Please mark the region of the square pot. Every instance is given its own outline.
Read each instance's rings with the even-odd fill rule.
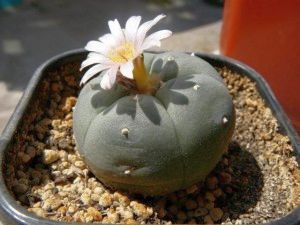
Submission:
[[[21,122],[29,108],[31,102],[33,98],[39,95],[38,91],[38,87],[48,73],[57,69],[67,63],[82,61],[86,56],[87,52],[80,49],[61,54],[50,59],[38,68],[31,79],[15,111],[7,125],[0,139],[0,145],[1,175],[2,181],[9,174],[4,174],[5,160],[11,143],[15,134],[21,132],[19,129]],[[300,139],[274,95],[270,88],[263,78],[255,71],[247,66],[237,61],[221,56],[206,54],[194,54],[197,56],[202,58],[214,66],[220,68],[225,67],[242,75],[246,76],[256,83],[256,86],[261,96],[273,113],[280,125],[280,132],[283,134],[288,136],[290,140],[299,161],[300,153]],[[6,224],[28,224],[32,225],[43,224],[47,225],[54,224],[61,225],[70,223],[59,222],[47,220],[36,216],[25,209],[25,207],[19,205],[10,193],[4,182],[1,182],[0,185],[0,216],[2,221]],[[300,224],[300,208],[298,208],[286,216],[268,224]]]

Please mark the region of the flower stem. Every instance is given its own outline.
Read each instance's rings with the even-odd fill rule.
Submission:
[[[148,72],[146,70],[144,63],[143,56],[137,56],[139,57],[135,58],[133,63],[134,65],[133,76],[134,74],[134,79],[136,82],[136,84],[139,92],[140,91],[142,93],[146,93],[150,87],[149,76]]]

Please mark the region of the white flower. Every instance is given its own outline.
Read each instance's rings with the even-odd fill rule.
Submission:
[[[164,15],[158,15],[157,17],[140,25],[141,16],[133,16],[128,19],[125,26],[125,29],[122,29],[117,19],[108,22],[109,28],[111,32],[99,38],[99,41],[92,41],[88,42],[85,48],[86,50],[90,51],[86,60],[82,62],[81,69],[93,65],[92,67],[88,69],[81,80],[81,84],[85,83],[100,72],[104,71],[103,77],[101,81],[101,87],[104,89],[111,89],[115,82],[117,73],[119,70],[122,75],[133,80],[133,71],[134,67],[133,60],[138,56],[142,54],[144,50],[156,46],[160,47],[162,39],[169,37],[172,33],[170,30],[161,30],[153,33],[147,37],[146,36],[147,32],[160,20],[166,16]]]

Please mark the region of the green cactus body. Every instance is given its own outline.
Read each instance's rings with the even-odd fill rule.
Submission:
[[[155,54],[145,53],[145,60],[146,68],[153,74],[159,75],[163,83],[154,96],[148,95],[129,95],[121,86],[117,85],[111,90],[101,90],[100,85],[101,75],[88,82],[83,88],[79,96],[74,112],[74,135],[81,154],[85,159],[92,172],[106,185],[119,189],[146,195],[160,195],[185,188],[204,179],[215,166],[226,149],[232,136],[235,122],[235,115],[232,100],[227,89],[218,73],[211,65],[199,58],[182,53],[168,52],[169,53]]]

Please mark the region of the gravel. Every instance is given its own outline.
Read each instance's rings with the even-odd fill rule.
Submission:
[[[216,167],[204,181],[189,188],[161,197],[144,197],[121,192],[106,187],[91,174],[77,151],[72,131],[72,109],[76,103],[78,89],[78,64],[68,64],[50,73],[42,82],[39,88],[39,95],[32,102],[15,135],[6,158],[7,165],[4,169],[6,176],[6,183],[18,202],[36,215],[52,220],[74,222],[92,222],[133,224],[140,223],[160,223],[164,224],[179,223],[189,223],[260,224],[286,215],[300,203],[299,190],[300,175],[297,163],[288,137],[280,133],[280,128],[270,109],[266,105],[256,89],[255,84],[248,79],[225,68],[218,68],[233,97],[236,110],[236,127],[233,139],[227,151]]]

